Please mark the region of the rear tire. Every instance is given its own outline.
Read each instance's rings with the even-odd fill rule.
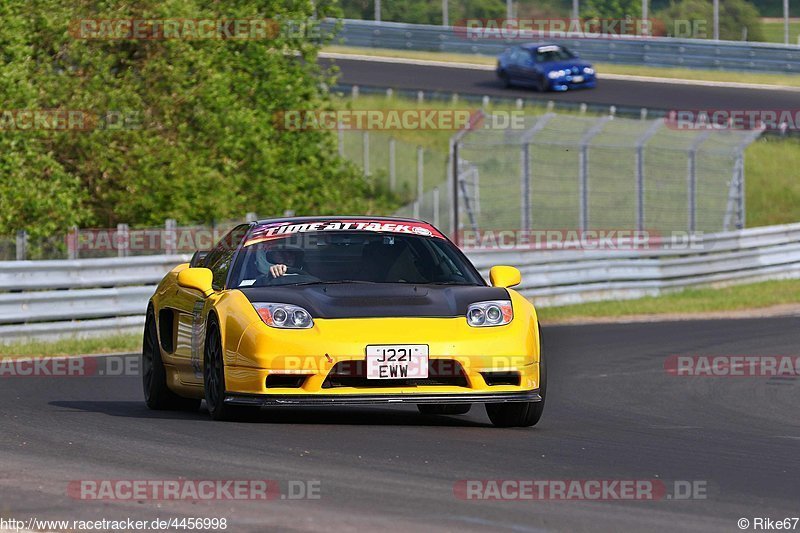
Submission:
[[[142,371],[143,389],[146,405],[153,410],[199,410],[201,400],[197,399],[184,398],[176,394],[168,388],[166,372],[163,362],[158,337],[155,316],[151,307],[148,311],[144,330],[142,356]]]
[[[418,404],[417,406],[420,413],[426,415],[458,415],[467,414],[470,410],[473,404]]]
[[[536,425],[539,421],[543,413],[546,395],[547,381],[547,372],[544,355],[540,352],[540,382],[539,393],[542,401],[534,402],[506,403],[485,404],[486,412],[493,425],[500,427],[528,427]]]

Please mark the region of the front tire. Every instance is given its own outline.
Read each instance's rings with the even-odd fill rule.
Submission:
[[[492,424],[498,427],[530,427],[536,425],[541,418],[543,411],[545,402],[547,383],[547,371],[544,356],[540,354],[540,382],[539,393],[542,401],[534,402],[507,403],[485,404],[487,414]]]
[[[224,404],[225,392],[225,385],[224,362],[222,352],[221,335],[217,324],[212,320],[208,321],[208,331],[204,352],[204,365],[203,369],[205,400],[209,414],[214,421],[227,420],[232,419],[232,408]]]
[[[417,406],[420,413],[426,415],[459,415],[466,414],[470,411],[472,404],[418,404]]]
[[[546,75],[543,75],[536,84],[536,90],[541,93],[545,93],[549,91],[550,87],[550,84],[546,77]]]
[[[504,88],[510,88],[512,85],[511,80],[509,74],[505,71],[499,71],[498,76],[502,83]]]
[[[144,397],[147,407],[153,410],[198,410],[201,400],[180,397],[168,388],[166,372],[163,362],[158,337],[155,316],[151,307],[148,311],[144,330],[142,356],[142,376]]]

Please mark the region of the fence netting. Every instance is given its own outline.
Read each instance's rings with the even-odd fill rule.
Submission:
[[[423,162],[418,166],[418,148],[393,139],[395,156],[389,156],[389,134],[345,132],[344,154],[355,162],[368,161],[370,174],[402,194],[407,203],[395,214],[418,217],[438,223],[444,230],[452,234],[453,196],[457,190],[458,230],[494,231],[511,230],[639,230],[667,234],[677,232],[718,232],[744,227],[744,149],[762,132],[719,128],[679,129],[663,119],[652,120],[548,113],[528,116],[512,130],[481,127],[462,132],[451,140],[449,149],[445,146],[422,149]],[[364,158],[364,149],[370,150],[369,158]]]

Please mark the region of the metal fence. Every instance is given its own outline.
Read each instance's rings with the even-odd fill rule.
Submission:
[[[597,117],[548,113],[524,116],[524,123],[513,129],[476,128],[459,132],[449,140],[449,148],[435,143],[424,149],[394,139],[389,132],[339,131],[340,151],[408,201],[396,214],[431,221],[456,239],[464,229],[476,232],[516,230],[639,230],[668,234],[675,231],[692,233],[725,231],[745,227],[744,149],[762,133],[758,130],[711,129],[679,130],[663,119],[629,119],[609,115]],[[452,231],[456,210],[459,232]]]
[[[572,250],[550,251],[526,250],[467,250],[467,254],[484,275],[496,263],[518,266],[522,272],[522,283],[517,289],[540,306],[656,295],[689,287],[800,277],[800,224],[783,226],[762,227],[704,236],[695,241],[692,247],[668,250]],[[155,285],[170,268],[188,260],[188,256],[144,256],[103,259],[85,259],[70,261],[0,262],[0,343],[71,336],[100,336],[118,333],[141,333],[147,301],[154,291]]]
[[[760,135],[761,131],[713,130],[680,130],[667,126],[665,120],[637,120],[610,116],[588,117],[549,113],[539,116],[526,116],[524,128],[499,130],[481,128],[464,132],[454,145],[458,160],[458,187],[457,206],[459,227],[475,231],[568,229],[587,230],[632,229],[662,232],[718,232],[744,227],[744,149]]]
[[[395,215],[428,220],[447,233],[450,227],[449,202],[442,201],[443,195],[449,194],[444,183],[449,169],[448,133],[443,131],[441,142],[427,142],[424,146],[397,139],[391,131],[374,131],[340,130],[338,134],[339,151],[341,155],[361,167],[365,175],[396,195],[405,204]]]
[[[540,35],[532,32],[524,37],[525,41],[548,40],[567,46],[585,59],[602,62],[667,67],[679,67],[770,72],[800,72],[800,45],[795,45],[655,37],[643,38],[571,38],[564,36]],[[362,47],[449,52],[473,54],[497,55],[507,48],[523,40],[469,39],[464,28],[346,19],[338,33],[341,44]],[[328,31],[334,31],[334,21],[325,21],[322,26]]]

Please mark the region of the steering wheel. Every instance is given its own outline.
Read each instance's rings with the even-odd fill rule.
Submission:
[[[306,273],[300,269],[301,268],[293,267],[287,267],[286,274],[284,275],[303,275]]]
[[[277,277],[273,277],[271,273],[267,272],[265,277],[266,284],[273,285],[278,285],[298,283],[303,283],[316,281],[320,281],[320,278],[318,278],[297,267],[287,267],[286,273],[282,276]],[[287,283],[281,283],[281,281],[285,281]]]

